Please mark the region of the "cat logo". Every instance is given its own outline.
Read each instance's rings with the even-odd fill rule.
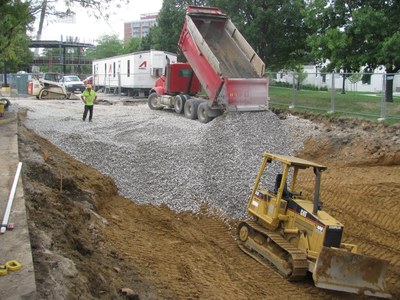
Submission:
[[[147,61],[143,61],[139,66],[139,69],[146,69],[147,67]]]

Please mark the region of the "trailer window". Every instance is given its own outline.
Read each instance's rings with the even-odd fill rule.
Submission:
[[[179,72],[179,77],[183,77],[188,78],[192,76],[192,70],[190,69],[180,69]]]
[[[116,65],[115,61],[114,63],[113,61],[113,76],[114,78],[116,74],[115,70],[116,71],[115,69]]]
[[[127,77],[130,77],[130,60],[127,60]]]

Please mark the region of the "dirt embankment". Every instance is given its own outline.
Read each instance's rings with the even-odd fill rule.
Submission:
[[[119,289],[128,288],[134,292],[129,298],[152,299],[354,299],[354,295],[322,290],[313,286],[311,279],[297,283],[287,282],[271,269],[261,265],[240,251],[235,240],[235,221],[223,220],[208,214],[206,207],[203,213],[196,215],[188,213],[177,214],[167,208],[148,205],[136,205],[129,200],[118,196],[115,184],[95,170],[74,159],[24,127],[22,117],[19,132],[20,155],[25,167],[23,174],[39,298],[46,299],[113,299],[124,298]],[[345,240],[359,245],[363,253],[389,260],[391,264],[387,275],[389,290],[395,298],[400,298],[400,245],[399,241],[400,223],[398,216],[400,212],[400,170],[398,130],[361,122],[334,124],[325,120],[320,125],[325,131],[321,136],[307,142],[300,156],[326,164],[329,170],[323,175],[322,194],[326,210],[345,224]]]

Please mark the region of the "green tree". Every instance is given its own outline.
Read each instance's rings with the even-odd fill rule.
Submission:
[[[151,45],[155,49],[169,51],[175,53],[177,52],[177,45],[180,32],[181,32],[184,21],[185,13],[185,7],[187,6],[182,3],[187,1],[171,0],[164,0],[163,4],[158,16],[157,25],[152,28]]]
[[[244,36],[265,63],[268,70],[275,71],[286,69],[294,70],[297,65],[306,63],[310,61],[306,40],[309,30],[304,21],[306,16],[306,1],[301,0],[209,0],[210,4],[220,8],[225,13],[229,15],[235,25]]]
[[[398,17],[400,13],[400,1],[384,1],[372,0],[358,1],[342,0],[338,1],[322,0],[310,1],[307,23],[312,28],[314,33],[309,37],[308,42],[315,57],[322,61],[329,60],[329,69],[341,69],[345,72],[352,71],[358,71],[362,68],[374,69],[380,66],[384,66],[387,73],[397,73],[400,69],[400,55],[398,50],[400,46],[400,34],[398,22]],[[388,80],[386,86],[386,101],[393,101],[393,80]]]
[[[110,57],[118,55],[124,54],[124,46],[123,41],[119,39],[117,35],[105,35],[100,37],[97,41],[97,45],[93,47],[89,48],[84,52],[84,56],[93,59],[98,59]]]
[[[176,53],[178,49],[178,40],[184,23],[186,11],[186,7],[189,5],[194,5],[201,6],[206,5],[209,1],[193,0],[195,1],[181,0],[164,0],[162,7],[159,13],[157,22],[158,22],[157,26],[153,27],[151,31],[151,44],[152,48],[171,52]]]
[[[7,66],[7,71],[17,71],[20,67],[25,66],[27,62],[31,59],[31,53],[28,48],[29,44],[29,39],[26,33],[31,23],[34,19],[29,10],[29,3],[21,0],[3,0],[0,4],[0,61]]]
[[[153,48],[156,49],[156,48],[152,46],[152,39],[154,27],[150,28],[149,34],[148,34],[141,39],[141,42],[139,50],[149,50]]]
[[[142,40],[141,38],[133,37],[131,39],[124,44],[123,50],[123,54],[125,54],[139,51],[140,49],[141,51]]]
[[[196,1],[172,0],[164,0],[162,8],[159,13],[158,24],[152,31],[153,34],[151,44],[153,48],[176,52],[178,39],[184,22],[185,12],[186,5],[206,5],[218,7],[232,19],[232,21],[263,60],[269,70],[293,69],[300,63],[308,62],[309,59],[307,49],[306,38],[309,32],[305,26],[304,20],[306,5],[304,0],[218,0]]]
[[[298,65],[294,67],[293,72],[294,70],[294,75],[296,83],[296,89],[299,90],[300,90],[300,88],[305,79],[308,77],[308,73],[304,71],[304,67],[302,65]]]

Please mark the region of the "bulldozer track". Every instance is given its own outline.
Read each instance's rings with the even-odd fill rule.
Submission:
[[[280,235],[279,233],[271,231],[263,227],[257,223],[253,221],[239,223],[238,232],[242,226],[248,226],[252,230],[262,234],[265,237],[270,239],[276,245],[281,249],[282,253],[287,253],[290,258],[288,262],[292,265],[291,266],[292,270],[290,274],[286,274],[282,272],[280,266],[276,265],[263,256],[262,254],[257,252],[246,244],[246,241],[239,246],[244,252],[266,266],[266,263],[275,265],[279,273],[291,281],[298,281],[304,279],[307,273],[308,267],[308,263],[306,255],[300,250],[291,244]],[[254,236],[254,232],[250,235]]]
[[[68,95],[62,92],[59,92],[46,89],[42,89],[39,94],[38,97],[40,100],[53,99],[64,99],[68,98]]]

